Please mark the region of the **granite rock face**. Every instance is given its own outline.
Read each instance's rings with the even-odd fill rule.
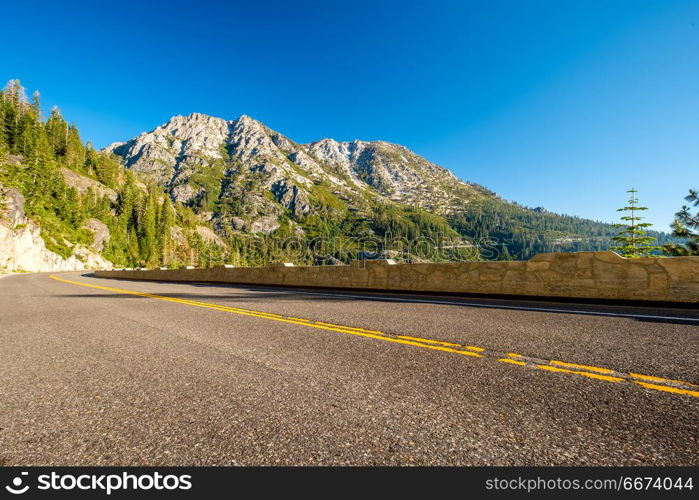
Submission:
[[[60,171],[69,187],[73,187],[81,194],[85,194],[90,188],[99,196],[107,196],[113,203],[117,198],[117,193],[103,184],[86,176],[81,175],[74,171],[61,166]]]
[[[451,172],[430,162],[403,146],[383,141],[366,142],[357,140],[350,142],[339,142],[332,139],[324,139],[305,146],[310,154],[321,162],[346,175],[357,185],[370,187],[392,200],[418,206],[436,213],[450,213],[470,199],[481,196],[486,192],[482,187],[461,181]]]
[[[105,246],[110,240],[110,233],[108,227],[102,222],[94,218],[86,220],[82,226],[92,232],[94,236],[94,240],[90,248],[97,253],[102,252]]]
[[[73,249],[73,254],[67,259],[47,249],[39,227],[31,220],[26,217],[24,210],[24,197],[16,189],[6,188],[0,183],[0,269],[12,271],[29,271],[36,272],[65,271],[95,269],[112,269],[112,264],[100,256],[96,247],[108,241],[109,233],[105,225],[94,219],[87,220],[86,227],[95,233],[95,242],[91,249],[77,244]]]
[[[221,158],[220,146],[226,142],[229,132],[229,121],[196,113],[186,117],[177,116],[150,132],[144,133],[126,143],[114,143],[105,149],[123,158],[127,167],[155,178],[161,184],[177,184],[177,180],[185,176],[191,168],[205,164],[208,160]]]
[[[111,145],[106,150],[122,158],[126,167],[151,177],[167,189],[173,199],[204,211],[209,210],[214,227],[253,232],[271,232],[279,226],[278,219],[287,213],[293,220],[314,213],[312,200],[319,198],[319,187],[355,209],[362,210],[379,200],[405,203],[437,213],[448,213],[470,201],[489,194],[483,187],[458,180],[451,172],[428,161],[402,146],[381,141],[369,142],[362,141],[342,142],[326,139],[308,144],[298,144],[247,115],[229,121],[197,113],[186,116],[177,116],[153,130],[128,141]],[[214,201],[221,207],[234,207],[230,210],[214,210]]]

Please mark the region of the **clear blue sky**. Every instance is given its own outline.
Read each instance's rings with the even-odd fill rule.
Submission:
[[[30,91],[41,90],[44,108],[56,104],[98,148],[152,129],[173,115],[197,111],[226,118],[249,114],[300,143],[330,137],[341,140],[380,139],[403,144],[469,181],[481,183],[509,200],[606,221],[615,220],[629,187],[636,186],[656,229],[665,230],[690,187],[699,188],[699,2],[690,0],[516,1],[393,2],[365,1],[245,2],[182,1],[142,2],[8,2],[2,8],[0,78],[20,78]]]

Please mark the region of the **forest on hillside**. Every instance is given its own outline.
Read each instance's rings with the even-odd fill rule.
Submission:
[[[150,265],[174,267],[183,263],[209,264],[211,256],[220,254],[218,247],[205,242],[195,229],[199,223],[190,209],[173,203],[165,193],[153,183],[144,182],[122,167],[116,158],[98,151],[82,141],[77,127],[67,123],[55,107],[44,120],[38,92],[29,100],[19,82],[13,79],[0,94],[0,160],[0,180],[5,186],[17,188],[24,195],[26,215],[40,225],[42,237],[48,249],[67,259],[76,244],[90,244],[93,234],[83,226],[91,217],[102,222],[109,228],[110,238],[102,253],[105,258],[120,266]],[[62,170],[66,168],[95,181],[116,193],[114,201],[103,191],[89,187],[82,193],[68,184]]]

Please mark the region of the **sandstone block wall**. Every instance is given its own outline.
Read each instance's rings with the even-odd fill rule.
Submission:
[[[201,269],[184,268],[169,270],[124,270],[96,271],[96,277],[165,281],[213,282],[258,285],[298,286],[421,292],[434,292],[579,298],[699,303],[699,257],[646,258],[632,259],[623,258],[613,252],[540,253],[528,261],[398,264],[391,261],[357,261],[345,266],[290,266],[281,264],[252,268],[236,268],[225,266]]]

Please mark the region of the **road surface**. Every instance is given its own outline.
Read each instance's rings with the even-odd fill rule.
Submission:
[[[282,465],[295,464],[410,465],[697,465],[699,461],[699,311],[690,309],[608,306],[526,301],[280,289],[244,286],[142,282],[96,278],[84,273],[9,275],[0,281],[0,465]]]

